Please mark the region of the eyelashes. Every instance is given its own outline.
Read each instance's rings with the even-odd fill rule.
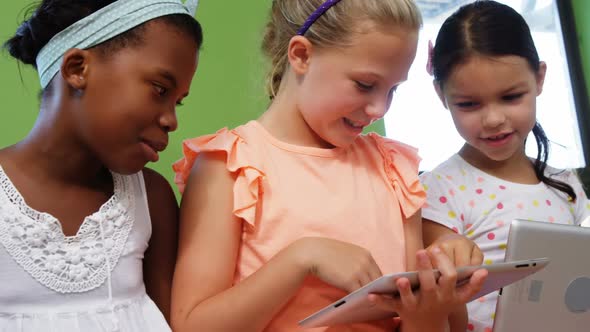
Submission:
[[[374,87],[374,85],[372,84],[359,81],[355,81],[357,80],[354,81],[357,87],[362,91],[369,92],[370,90],[371,92]]]
[[[357,81],[355,80],[354,82],[359,89],[365,92],[369,92],[373,90],[375,86],[374,84]],[[388,95],[391,96],[396,92],[399,85],[397,85],[395,86],[389,90]]]
[[[522,99],[526,94],[526,92],[523,92],[519,93],[515,93],[502,96],[501,99],[503,102],[508,103],[516,102]],[[461,108],[469,109],[479,107],[480,103],[476,101],[461,101],[463,102],[458,102],[454,103],[455,106]]]
[[[168,89],[162,85],[157,83],[152,83],[153,86],[156,93],[159,97],[165,98],[167,95],[169,91],[169,89]],[[182,106],[184,105],[181,98],[181,100],[176,101],[175,105],[176,104],[178,106]]]

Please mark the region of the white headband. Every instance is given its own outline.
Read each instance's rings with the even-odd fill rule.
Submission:
[[[188,0],[184,3],[180,0],[118,0],[82,19],[74,23],[54,36],[41,50],[36,59],[37,68],[40,79],[41,87],[45,88],[51,80],[59,71],[66,51],[73,48],[84,49],[92,47],[110,39],[154,18],[174,14],[185,14],[194,16],[199,0]]]

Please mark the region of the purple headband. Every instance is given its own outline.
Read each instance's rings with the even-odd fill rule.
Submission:
[[[315,21],[325,13],[328,9],[337,4],[340,0],[327,0],[314,11],[308,18],[297,32],[297,35],[299,35],[303,36]]]

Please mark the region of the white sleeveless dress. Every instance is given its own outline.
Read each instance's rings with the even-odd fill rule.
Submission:
[[[88,332],[119,331],[132,332],[171,331],[162,314],[146,293],[143,279],[142,262],[151,234],[151,224],[142,172],[131,175],[112,174],[114,182],[114,195],[96,212],[85,218],[77,234],[70,237],[64,236],[60,223],[51,215],[37,211],[28,206],[0,166],[0,332]]]

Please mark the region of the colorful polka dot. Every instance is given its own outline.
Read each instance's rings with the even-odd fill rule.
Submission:
[[[464,191],[466,190],[466,186],[464,185],[460,185],[459,188],[459,190]]]
[[[475,201],[474,200],[470,200],[468,204],[469,204],[469,206],[473,208],[475,205]]]
[[[438,174],[437,173],[436,178],[439,180],[443,178]]]
[[[491,327],[486,327],[484,330],[484,332],[492,332],[493,331]]]
[[[483,295],[481,298],[480,296],[477,300],[478,302],[482,303],[486,301],[486,299]]]
[[[538,207],[539,205],[539,201],[537,200],[533,200],[533,206]]]
[[[464,227],[467,229],[469,229],[474,225],[472,224],[468,224]]]
[[[491,232],[487,234],[487,238],[490,240],[494,240],[496,236],[495,235],[493,232]]]
[[[497,208],[500,209],[500,210],[504,208],[503,204],[501,202],[497,204]]]
[[[478,177],[477,180],[478,183],[480,183],[484,182],[484,178],[482,177]]]
[[[494,262],[490,259],[486,259],[484,262],[485,265],[490,265]]]
[[[549,218],[548,219],[550,223],[554,223],[555,222],[555,218],[553,216],[549,216]]]
[[[452,189],[449,190],[449,195],[451,196],[455,196],[455,191]]]
[[[467,233],[468,236],[473,236],[473,235],[475,231],[473,230],[469,230]]]
[[[590,204],[589,202],[586,206],[586,209],[590,210]]]
[[[463,212],[460,216],[460,219],[463,223],[465,220]]]
[[[499,219],[496,223],[496,225],[500,228],[505,226],[505,225],[504,221],[500,220]]]
[[[546,204],[549,206],[553,205],[552,204],[550,200],[546,200]]]
[[[423,187],[425,191],[428,191],[429,189],[428,185],[424,184],[423,183]]]
[[[502,190],[505,190],[507,188],[503,185],[501,185],[498,187]]]
[[[445,177],[449,180],[453,180],[453,177],[449,175],[448,175]]]
[[[440,202],[444,204],[447,203],[447,198],[445,196],[441,196],[439,199]]]
[[[506,250],[507,246],[507,244],[505,243],[503,243],[499,245],[499,249],[502,250]]]
[[[457,227],[452,227],[452,231],[456,233],[459,233],[459,231]]]
[[[482,194],[483,192],[484,191],[480,188],[476,189],[476,191],[477,194]]]
[[[457,218],[456,217],[456,213],[453,211],[449,211],[448,214],[449,217],[453,219]]]
[[[489,194],[489,198],[492,200],[493,200],[497,197],[496,196],[495,194],[491,194],[490,196]]]
[[[467,327],[468,330],[470,331],[474,331],[475,328],[473,324],[471,323],[469,323]]]
[[[522,203],[518,203],[517,206],[517,208],[521,210],[524,209],[524,204]]]

